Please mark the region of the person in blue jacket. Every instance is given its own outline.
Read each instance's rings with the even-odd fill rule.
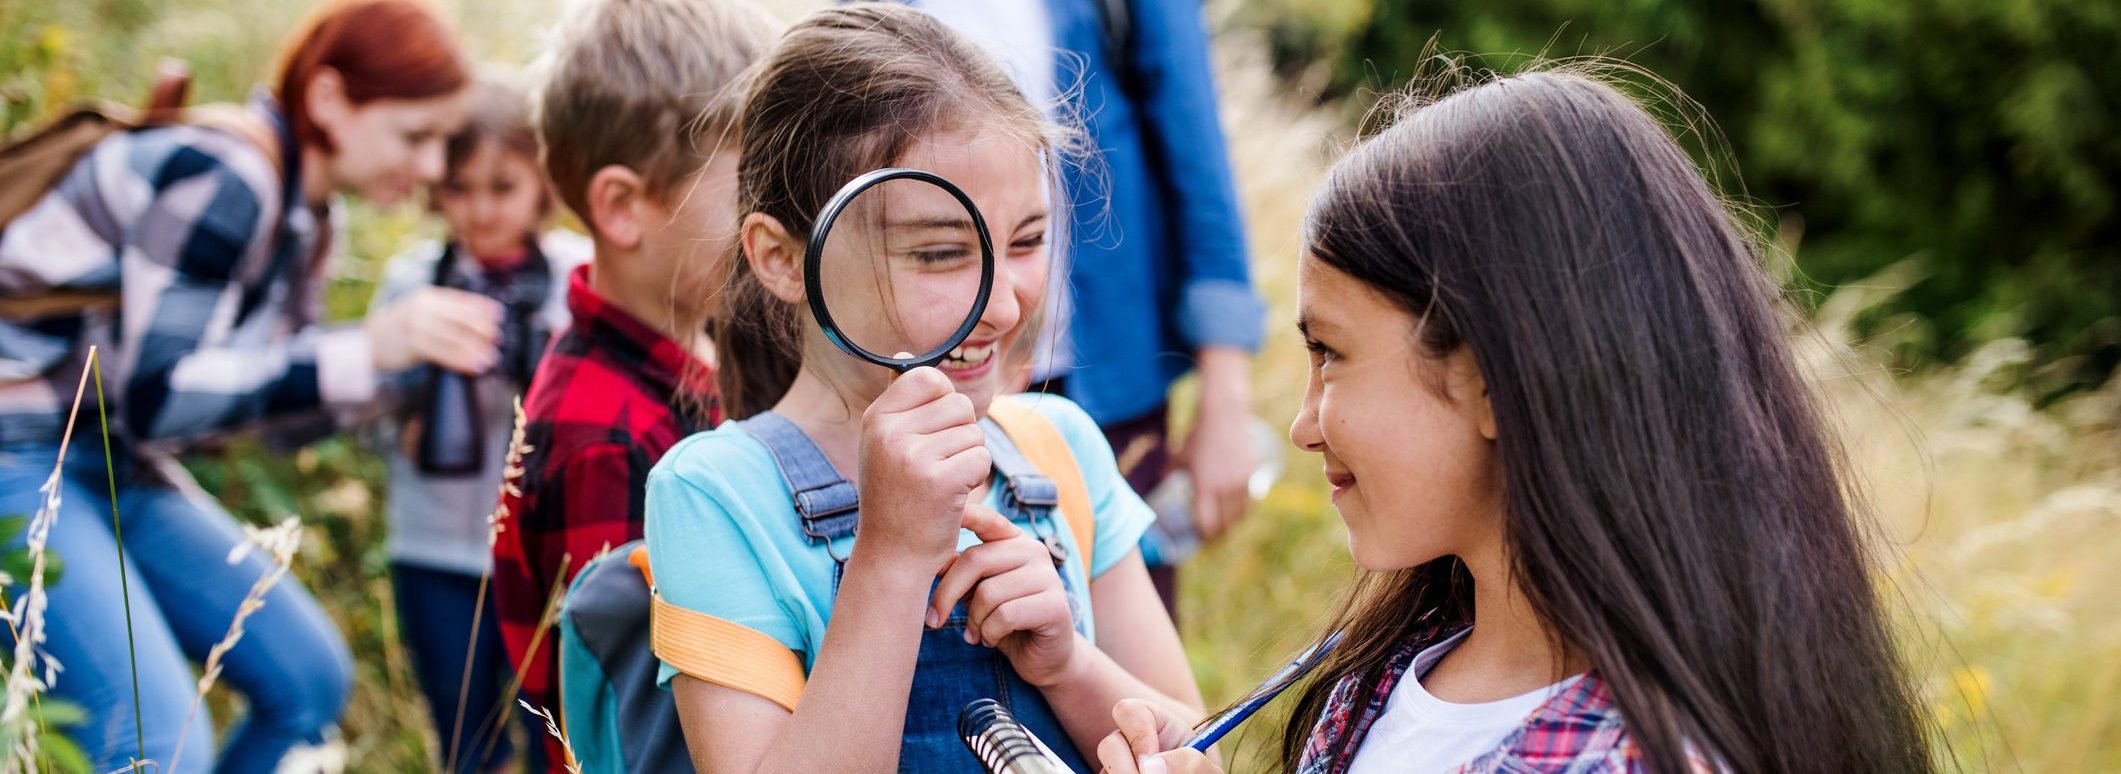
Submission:
[[[1191,477],[1193,522],[1203,537],[1212,538],[1242,517],[1249,503],[1246,484],[1254,462],[1250,435],[1250,356],[1261,344],[1264,307],[1250,281],[1244,227],[1221,127],[1200,0],[915,0],[914,4],[980,42],[1001,59],[1033,103],[1081,120],[1092,144],[1092,163],[1071,166],[1064,175],[1074,213],[1064,282],[1049,301],[1047,325],[1054,335],[1031,374],[1033,382],[1078,402],[1104,430],[1132,487],[1146,495],[1176,469]],[[1190,370],[1199,372],[1201,389],[1188,436],[1174,446],[1168,437],[1169,388]],[[1150,539],[1143,550],[1167,607],[1174,605],[1175,570]]]

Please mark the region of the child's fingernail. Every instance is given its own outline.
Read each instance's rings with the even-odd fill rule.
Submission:
[[[1168,765],[1160,758],[1140,755],[1137,759],[1137,770],[1142,774],[1168,774]]]
[[[968,644],[973,644],[977,642],[977,640],[973,633],[969,629],[965,631],[963,637],[964,641]]]
[[[938,626],[939,613],[931,608],[927,613],[925,619],[925,624],[927,628],[933,629]]]

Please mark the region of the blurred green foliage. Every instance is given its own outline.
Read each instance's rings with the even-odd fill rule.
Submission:
[[[12,584],[18,579],[28,579],[32,574],[34,559],[25,545],[18,545],[16,541],[22,536],[29,522],[29,516],[17,514],[0,517],[0,544],[8,547],[0,553],[0,572]],[[64,573],[64,560],[57,552],[47,549],[45,556],[46,565],[43,570],[44,582],[48,585],[57,583]],[[12,606],[20,588],[14,584],[4,588],[6,604]]]
[[[86,712],[76,706],[60,699],[46,697],[39,700],[30,710],[36,717],[36,725],[40,729],[37,741],[40,771],[46,774],[98,774],[83,751],[65,732],[86,722]]]
[[[1866,320],[1865,334],[1886,339],[1907,363],[1956,358],[1981,341],[2021,334],[2042,347],[2055,364],[2045,372],[2048,388],[2093,384],[2121,363],[2121,4],[2110,0],[1928,0],[1752,0],[1707,3],[1687,0],[1242,0],[1237,23],[1267,31],[1278,70],[1306,84],[1319,98],[1367,108],[1366,90],[1396,89],[1415,73],[1432,38],[1439,50],[1488,54],[1478,64],[1506,72],[1534,56],[1607,55],[1646,67],[1698,101],[1723,130],[1747,188],[1742,193],[1765,209],[1785,240],[1802,235],[1795,288],[1817,292],[1858,280],[1906,258],[1918,259],[1930,276]]]

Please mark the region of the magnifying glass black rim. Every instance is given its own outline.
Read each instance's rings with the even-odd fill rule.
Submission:
[[[908,168],[883,168],[859,176],[850,181],[829,199],[813,226],[806,248],[804,267],[806,298],[811,311],[828,339],[843,351],[861,360],[902,373],[914,368],[937,365],[967,338],[976,327],[989,301],[996,269],[991,237],[983,216],[966,193],[947,179],[927,171]],[[979,241],[981,256],[981,280],[971,310],[960,326],[940,346],[909,358],[888,357],[867,350],[852,341],[835,322],[825,301],[822,286],[822,257],[828,235],[840,214],[858,195],[879,184],[896,179],[918,180],[941,188],[956,198],[970,216]]]

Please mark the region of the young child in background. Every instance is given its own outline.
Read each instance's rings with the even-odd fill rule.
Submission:
[[[539,366],[526,401],[528,458],[515,492],[504,496],[494,563],[495,604],[512,663],[523,664],[522,699],[558,713],[556,638],[543,632],[549,602],[596,553],[642,536],[644,489],[649,469],[672,443],[719,420],[713,389],[713,350],[698,322],[712,312],[721,259],[729,253],[736,220],[736,116],[743,89],[738,77],[769,48],[779,26],[762,9],[742,0],[583,0],[566,9],[555,27],[556,43],[540,57],[535,114],[547,172],[558,196],[588,228],[594,246],[592,262],[564,277],[571,320]],[[551,770],[567,760],[556,741],[544,734]]]
[[[389,557],[401,632],[435,723],[441,771],[489,771],[513,759],[509,735],[492,730],[517,713],[501,694],[512,673],[494,614],[479,596],[492,563],[488,521],[501,481],[516,399],[526,390],[538,356],[567,320],[562,280],[590,255],[588,240],[567,230],[538,231],[552,209],[523,92],[490,78],[475,85],[465,126],[446,142],[446,172],[430,195],[449,232],[442,241],[425,243],[389,261],[370,309],[380,309],[430,284],[475,292],[497,301],[506,311],[495,365],[474,379],[423,366],[394,375],[396,403],[389,424]],[[439,424],[462,424],[469,418],[473,434],[431,437],[424,431]],[[470,386],[470,396],[440,391],[442,379]],[[436,451],[437,443],[459,443],[464,452]]]
[[[1306,774],[1554,771],[1907,772],[1931,769],[1922,720],[1881,611],[1858,505],[1845,491],[1835,446],[1787,339],[1777,291],[1737,219],[1662,124],[1618,88],[1583,74],[1539,72],[1491,81],[1409,110],[1333,168],[1306,221],[1298,325],[1312,354],[1308,386],[1290,440],[1320,457],[1356,563],[1367,571],[1332,626],[1343,639],[1293,699],[1281,767]],[[1121,702],[1099,756],[1111,773],[1216,771],[1210,758],[1179,745],[1188,723],[1142,702]]]
[[[1198,711],[1199,698],[1180,644],[1135,545],[1154,516],[1123,479],[1099,429],[1081,409],[1059,395],[1000,398],[1015,379],[1046,286],[1049,234],[1066,215],[1055,199],[1056,133],[991,59],[934,18],[902,5],[862,3],[821,11],[793,27],[762,66],[743,109],[741,262],[734,264],[716,331],[724,399],[736,420],[672,448],[649,478],[647,555],[659,594],[655,644],[695,764],[701,771],[966,771],[978,765],[956,733],[957,713],[973,699],[995,698],[1076,767],[1111,726],[1110,706],[1121,697],[1148,698],[1175,715]],[[963,345],[939,365],[897,375],[839,352],[804,310],[804,245],[826,200],[851,178],[879,167],[914,167],[952,179],[973,200],[991,230],[996,263],[991,300]],[[980,279],[979,241],[946,225],[964,216],[918,194],[884,194],[898,226],[852,216],[839,221],[855,244],[884,243],[876,269],[905,270],[900,299],[969,290]],[[919,341],[963,322],[928,304],[840,308],[841,323],[859,330],[901,329]]]

